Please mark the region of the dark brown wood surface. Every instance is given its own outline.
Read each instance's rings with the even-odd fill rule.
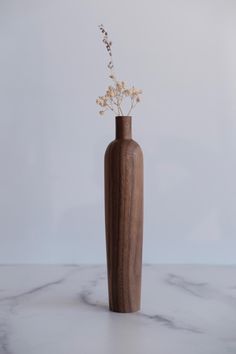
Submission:
[[[105,154],[105,209],[106,231],[107,260],[108,274],[109,302],[110,311],[121,312],[134,312],[140,310],[141,284],[142,256],[143,220],[143,156],[141,148],[135,141],[131,139],[131,117],[116,117],[116,139],[108,147]]]

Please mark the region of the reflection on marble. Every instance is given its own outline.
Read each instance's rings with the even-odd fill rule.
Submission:
[[[122,314],[112,313],[108,311],[106,271],[104,266],[0,266],[0,354],[136,354],[236,354],[236,267],[180,265],[159,266],[147,265],[143,267],[142,302],[142,308],[139,313],[131,314]]]

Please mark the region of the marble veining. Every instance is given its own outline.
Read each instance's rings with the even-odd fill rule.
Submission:
[[[158,314],[152,315],[148,315],[144,313],[140,312],[140,315],[148,318],[151,320],[157,321],[159,324],[167,327],[171,329],[187,331],[195,333],[201,333],[203,332],[199,329],[192,326],[190,325],[192,324],[185,324],[177,323],[173,318],[169,318],[166,316]]]
[[[142,354],[146,352],[150,354],[236,354],[236,267],[232,266],[158,265],[148,265],[143,267],[142,302],[142,308],[140,312],[132,314],[120,314],[108,312],[107,278],[105,266],[43,266],[0,266],[0,354],[94,354],[118,354],[129,353]]]
[[[209,293],[208,284],[205,282],[200,283],[187,280],[180,276],[173,274],[168,274],[167,279],[166,277],[166,282],[170,285],[178,287],[191,294],[198,297],[204,297],[208,295]]]
[[[1,303],[2,302],[7,301],[11,301],[20,299],[21,297],[25,297],[25,296],[33,294],[37,292],[45,289],[54,285],[61,284],[64,280],[64,278],[63,278],[44,284],[43,284],[34,288],[28,290],[22,293],[10,296],[0,298]]]

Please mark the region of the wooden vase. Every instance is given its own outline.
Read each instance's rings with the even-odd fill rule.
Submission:
[[[111,311],[124,313],[131,312],[135,312],[140,309],[141,289],[142,253],[143,225],[143,155],[140,147],[132,138],[131,125],[132,121],[132,117],[128,116],[116,116],[116,139],[110,143],[105,152],[105,215],[106,237],[107,263],[108,275],[109,307]]]

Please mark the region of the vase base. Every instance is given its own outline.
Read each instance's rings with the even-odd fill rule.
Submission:
[[[140,311],[140,307],[136,308],[128,309],[120,309],[109,307],[109,311],[111,312],[118,313],[135,313]]]

